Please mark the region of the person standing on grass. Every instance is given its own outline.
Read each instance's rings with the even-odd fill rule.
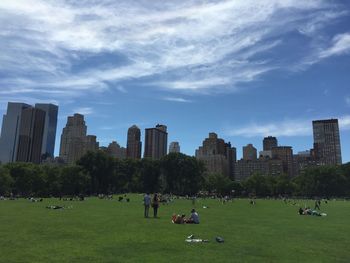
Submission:
[[[150,193],[146,193],[146,195],[144,197],[144,217],[147,218],[149,217],[149,210],[151,202],[151,198],[149,194]]]
[[[154,216],[154,218],[157,218],[157,214],[159,205],[159,198],[157,193],[155,193],[152,200],[152,205]]]

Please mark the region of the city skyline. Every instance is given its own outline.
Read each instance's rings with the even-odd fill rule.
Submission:
[[[211,131],[237,148],[237,156],[242,157],[242,147],[250,143],[260,151],[262,147],[262,138],[269,135],[277,137],[280,145],[291,145],[295,153],[313,148],[312,120],[339,118],[342,159],[344,163],[350,161],[350,77],[348,73],[350,61],[350,2],[326,0],[294,1],[270,0],[258,4],[254,1],[188,1],[184,3],[169,1],[165,4],[160,1],[102,1],[90,3],[78,1],[44,1],[40,0],[20,1],[0,1],[0,14],[6,23],[1,23],[0,47],[5,55],[0,58],[0,115],[5,115],[8,100],[29,103],[52,103],[60,106],[56,134],[60,134],[68,116],[77,113],[85,114],[89,134],[95,134],[103,147],[114,141],[126,147],[126,130],[135,123],[140,128],[143,141],[145,128],[152,127],[157,123],[163,123],[168,126],[168,141],[178,141],[181,145],[181,152],[191,155]],[[59,154],[60,137],[56,135],[55,156]]]

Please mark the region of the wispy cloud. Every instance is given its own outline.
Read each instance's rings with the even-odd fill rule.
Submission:
[[[180,97],[163,97],[165,98],[161,98],[164,100],[173,102],[188,103],[192,102],[192,100],[185,99]]]
[[[287,57],[282,61],[273,57],[270,53],[289,42],[284,40],[286,33],[299,32],[316,41],[318,35],[325,25],[348,14],[340,6],[325,0],[298,1],[274,0],[259,2],[252,0],[236,0],[210,1],[192,0],[183,2],[175,0],[165,1],[131,1],[127,0],[115,1],[87,1],[1,0],[0,5],[0,70],[7,78],[0,78],[1,94],[6,97],[18,93],[29,95],[40,93],[59,100],[78,97],[89,92],[103,92],[109,89],[115,89],[125,93],[128,87],[121,83],[127,80],[138,80],[146,86],[172,90],[179,93],[189,92],[235,91],[240,88],[240,84],[258,80],[267,72],[277,69],[289,70],[294,64],[303,63],[309,65],[327,57],[347,53],[349,49],[349,32],[335,36],[330,43],[320,45],[303,45],[305,53],[299,54],[295,61]],[[107,63],[97,60],[93,63],[84,64],[85,59],[92,58],[97,55],[105,56]],[[318,54],[309,58],[309,53]],[[120,56],[115,60],[111,55]]]
[[[343,54],[350,53],[350,33],[343,33],[345,34],[340,34],[335,36],[332,41],[332,45],[328,48],[325,50],[324,50],[319,54],[320,58],[325,58],[330,56],[339,55]]]
[[[225,134],[229,136],[256,137],[273,136],[283,137],[306,136],[312,135],[312,119],[294,119],[292,120],[282,120],[278,122],[274,122],[261,124],[257,123],[251,123],[245,126],[241,127],[225,128]],[[340,129],[343,130],[350,130],[350,115],[345,115],[338,118]]]
[[[345,97],[345,101],[348,106],[350,106],[350,96],[346,96],[348,97]]]
[[[90,107],[78,107],[80,108],[76,108],[72,111],[74,111],[74,113],[78,113],[84,115],[89,115],[94,113],[94,109]]]

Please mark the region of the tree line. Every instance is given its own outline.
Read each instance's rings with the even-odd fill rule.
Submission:
[[[238,182],[220,174],[207,174],[204,163],[191,156],[179,153],[171,153],[159,160],[144,159],[138,160],[114,158],[101,151],[89,152],[85,155],[74,165],[62,165],[44,164],[38,165],[30,163],[11,163],[0,166],[0,195],[39,196],[64,196],[106,194],[133,192],[151,192],[172,193],[178,195],[194,195],[200,192],[221,195],[247,196],[252,195],[261,197],[287,195],[311,197],[316,196],[330,197],[337,196],[350,196],[350,163],[339,166],[325,166],[305,169],[299,177],[291,178],[285,175],[275,176],[254,174],[242,182]]]

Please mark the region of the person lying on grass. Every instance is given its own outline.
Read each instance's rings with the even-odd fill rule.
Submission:
[[[321,213],[315,210],[310,209],[312,208],[307,208],[303,209],[300,207],[298,211],[299,215],[306,215],[321,216],[326,216],[326,214],[325,213]]]
[[[172,223],[179,224],[184,224],[185,222],[185,214],[180,215],[182,216],[178,215],[176,217],[176,214],[173,214],[172,219]]]

